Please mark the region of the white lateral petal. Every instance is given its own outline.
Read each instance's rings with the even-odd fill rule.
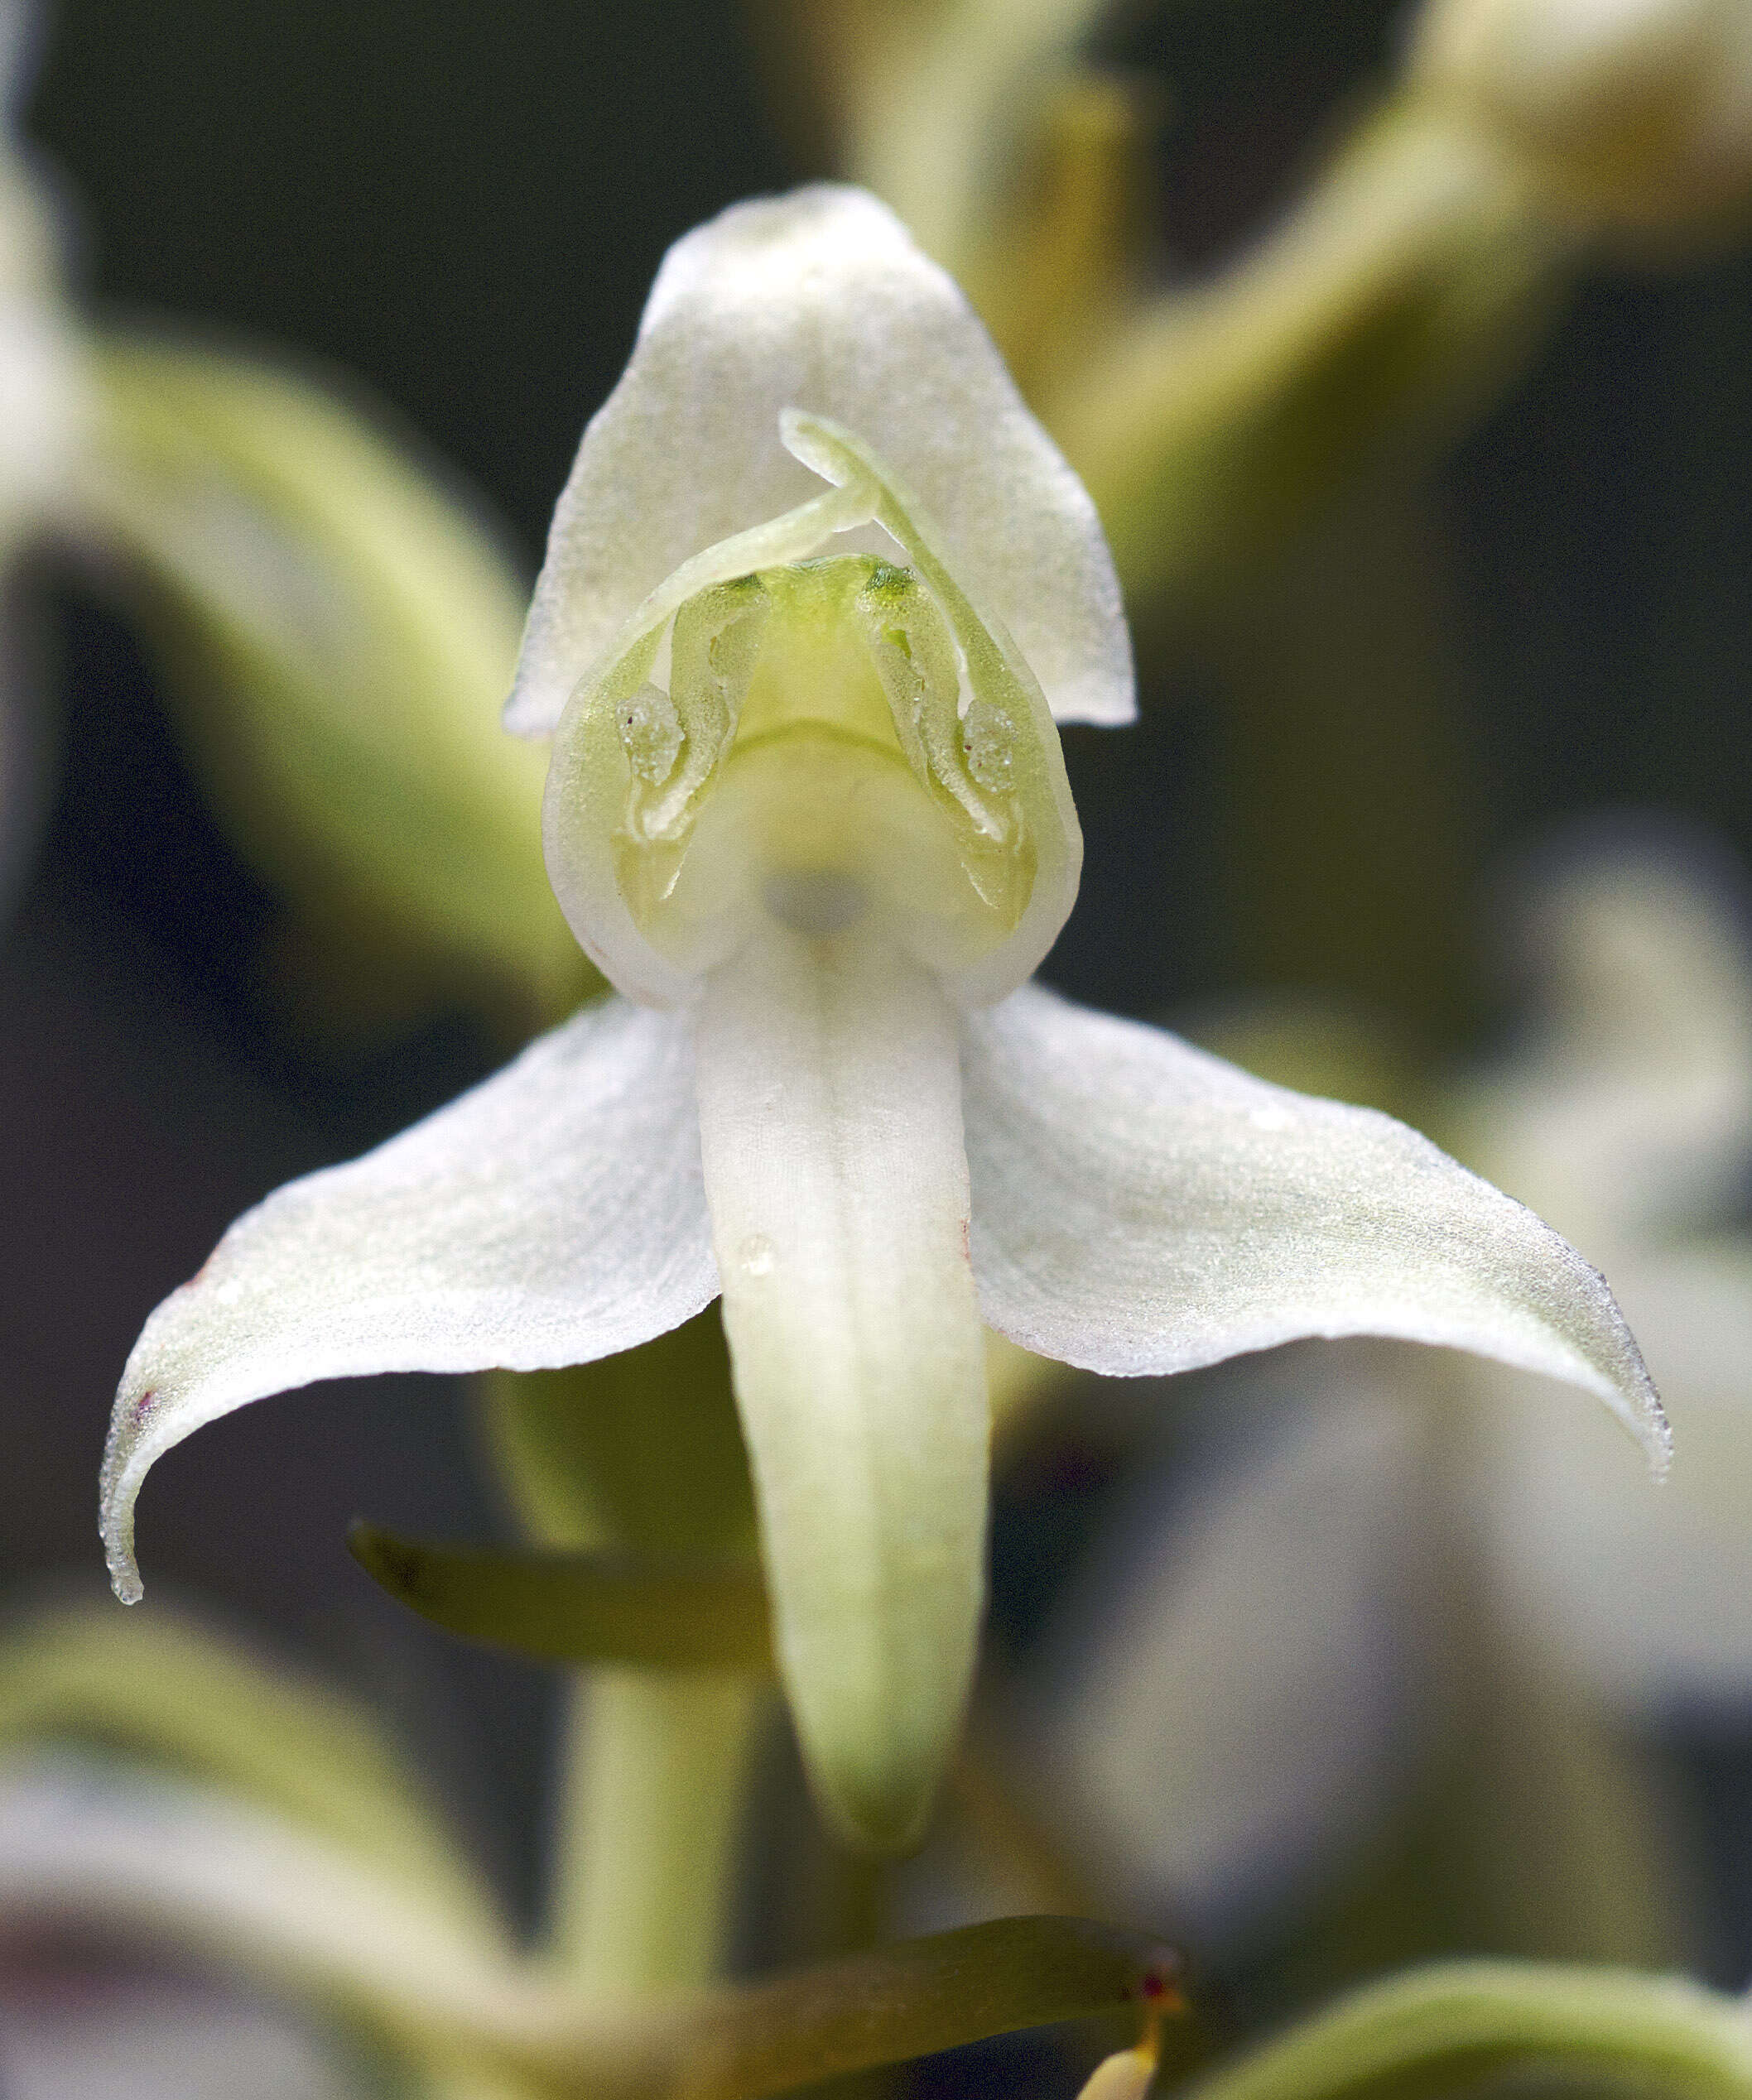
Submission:
[[[1113,1375],[1178,1371],[1301,1337],[1373,1334],[1461,1348],[1574,1383],[1604,1399],[1663,1464],[1667,1428],[1639,1353],[1602,1278],[1547,1226],[1405,1127],[1378,1112],[1300,1095],[1263,1082],[1158,1030],[1095,1014],[1032,986],[968,1021],[964,1103],[974,1198],[974,1261],[985,1319],[1024,1348]]]
[[[812,940],[779,928],[711,978],[699,1013],[697,1048],[701,1143],[738,1401],[753,1461],[779,1660],[816,1791],[843,1829],[867,1844],[901,1847],[917,1836],[961,1721],[982,1600],[989,1429],[979,1324],[966,1249],[968,1207],[955,1016],[925,971],[876,939]]]
[[[0,2076],[7,2100],[359,2100],[361,2084],[344,2051],[311,2021],[254,1997],[193,1987],[161,1975],[110,1979],[94,1988],[89,1971],[81,1969],[72,1992],[56,1987],[7,1991],[0,1982]]]
[[[0,2088],[9,2100],[360,2100],[355,2049],[343,2046],[315,2021],[249,1991],[226,1991],[159,1974],[92,1977],[89,1966],[77,1966],[72,1976],[29,1976],[21,1987],[0,1977]]]
[[[959,579],[1008,627],[1060,719],[1123,723],[1134,714],[1129,645],[1112,564],[1087,492],[1024,405],[984,330],[951,279],[916,247],[898,220],[870,195],[851,187],[819,185],[733,207],[671,247],[654,283],[628,371],[590,425],[557,510],[506,723],[520,735],[551,734],[575,684],[597,666],[636,608],[685,561],[712,545],[790,510],[820,489],[778,441],[778,417],[787,406],[845,423],[895,469],[940,526]]]
[[[322,1378],[405,1370],[537,1369],[591,1360],[634,1345],[696,1314],[718,1290],[700,1181],[687,1024],[611,999],[582,1012],[482,1085],[360,1160],[290,1183],[235,1223],[198,1275],[155,1311],[129,1358],[117,1398],[103,1476],[103,1525],[117,1593],[131,1600],[140,1593],[132,1546],[133,1502],[149,1466],[198,1427],[255,1399]]]

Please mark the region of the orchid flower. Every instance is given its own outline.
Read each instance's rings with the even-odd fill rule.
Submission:
[[[507,724],[554,740],[544,812],[549,876],[578,939],[616,988],[478,1088],[360,1161],[291,1184],[234,1225],[203,1270],[151,1318],[123,1377],[103,1478],[103,1525],[118,1593],[137,1598],[133,1504],[149,1467],[200,1425],[289,1385],[390,1370],[556,1367],[628,1348],[721,1296],[758,1498],[778,1661],[819,1798],[848,1836],[889,1848],[915,1838],[960,1721],[982,1608],[989,1425],[980,1321],[1034,1351],[1117,1375],[1174,1372],[1306,1334],[1382,1334],[1480,1352],[1596,1393],[1661,1457],[1665,1429],[1639,1356],[1600,1276],[1535,1218],[1389,1118],[1269,1086],[1158,1031],[1085,1011],[1028,983],[1073,904],[1081,849],[1055,722],[1124,723],[1134,704],[1119,595],[1093,509],[952,283],[867,194],[824,186],[736,207],[678,243],[659,272],[627,372],[586,430],[537,589]]]

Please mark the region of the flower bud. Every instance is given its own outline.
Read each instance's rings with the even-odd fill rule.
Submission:
[[[1702,231],[1752,205],[1752,6],[1745,0],[1432,0],[1417,27],[1410,70],[1419,85],[1467,105],[1527,159],[1555,214],[1591,229],[1655,235]]]

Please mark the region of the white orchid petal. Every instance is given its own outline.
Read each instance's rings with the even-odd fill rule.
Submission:
[[[916,1835],[960,1723],[972,1664],[982,1593],[988,1436],[981,1335],[966,1250],[968,1205],[955,1016],[925,972],[877,941],[816,941],[777,929],[711,979],[698,1016],[697,1056],[702,1149],[739,1403],[751,1450],[780,1664],[818,1794],[844,1828],[865,1843],[899,1846]]]
[[[1661,1464],[1668,1444],[1663,1416],[1634,1343],[1600,1276],[1539,1219],[1389,1117],[1270,1086],[1158,1031],[1090,1012],[1031,987],[970,1021],[964,1093],[974,1203],[974,1258],[985,1319],[1023,1347],[1113,1375],[1173,1372],[1305,1336],[1385,1335],[1467,1350],[1578,1385],[1606,1401]]]
[[[787,406],[832,418],[854,430],[900,475],[941,530],[958,578],[1010,632],[1061,720],[1124,723],[1134,714],[1129,646],[1112,565],[1087,493],[1023,404],[989,339],[951,280],[916,247],[894,215],[865,191],[825,185],[735,206],[675,244],[657,275],[627,372],[589,426],[556,517],[506,724],[520,735],[551,734],[578,680],[599,668],[634,610],[681,565],[710,546],[795,508],[819,488],[778,441],[778,416]]]
[[[404,1370],[537,1369],[587,1361],[630,1347],[692,1316],[717,1290],[700,1183],[686,1023],[611,1000],[585,1010],[481,1086],[360,1160],[291,1183],[233,1224],[200,1272],[152,1314],[129,1359],[116,1401],[103,1478],[103,1531],[118,1595],[141,1593],[132,1545],[133,1503],[149,1466],[198,1427],[255,1399],[322,1378]]]

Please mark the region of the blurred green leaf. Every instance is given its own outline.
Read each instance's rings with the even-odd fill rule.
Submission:
[[[759,1569],[753,1562],[708,1563],[690,1559],[436,1545],[412,1541],[363,1522],[349,1531],[349,1545],[356,1560],[386,1591],[424,1617],[451,1632],[544,1660],[574,1664],[629,1663],[671,1669],[710,1668],[768,1672],[773,1667],[766,1596]]]
[[[1004,1919],[896,1944],[766,1982],[715,1994],[673,2024],[667,2050],[671,2064],[639,2091],[667,2100],[753,2100],[808,2083],[950,2049],[992,2035],[1147,2002],[1171,1988],[1180,1964],[1172,1952],[1140,1932],[1079,1919],[1043,1916]]]
[[[385,1870],[451,1914],[482,1924],[497,1915],[493,1900],[431,1806],[368,1718],[338,1691],[156,1607],[125,1615],[109,1599],[45,1611],[12,1623],[0,1641],[0,1747],[12,1750],[61,1742],[98,1747],[239,1796]]]
[[[1164,2001],[1172,1983],[1174,1958],[1140,1934],[1071,1918],[1013,1918],[908,1942],[750,1986],[637,1996],[585,1992],[553,1962],[521,1955],[503,1932],[452,1917],[324,1839],[223,1794],[158,1776],[41,1756],[8,1763],[0,1776],[0,1910],[12,1929],[43,1919],[147,1946],[339,2010],[405,2064],[451,2075],[454,2088],[563,2100],[744,2100],[1038,2024]]]
[[[123,581],[162,668],[181,736],[212,805],[242,855],[289,899],[306,933],[303,959],[334,1009],[359,1015],[472,994],[511,1036],[520,1036],[565,1012],[598,982],[567,930],[546,881],[538,832],[546,754],[500,730],[526,601],[524,587],[467,505],[339,399],[308,382],[247,358],[114,334],[95,344],[103,414],[89,480],[94,524],[124,555]]]
[[[1191,2100],[1321,2100],[1359,2093],[1427,2095],[1471,2088],[1505,2074],[1562,2080],[1588,2091],[1611,2090],[1698,2100],[1752,2093],[1752,2021],[1743,2004],[1681,1978],[1608,1969],[1477,1960],[1422,1968],[1360,1991],[1190,2089]]]

